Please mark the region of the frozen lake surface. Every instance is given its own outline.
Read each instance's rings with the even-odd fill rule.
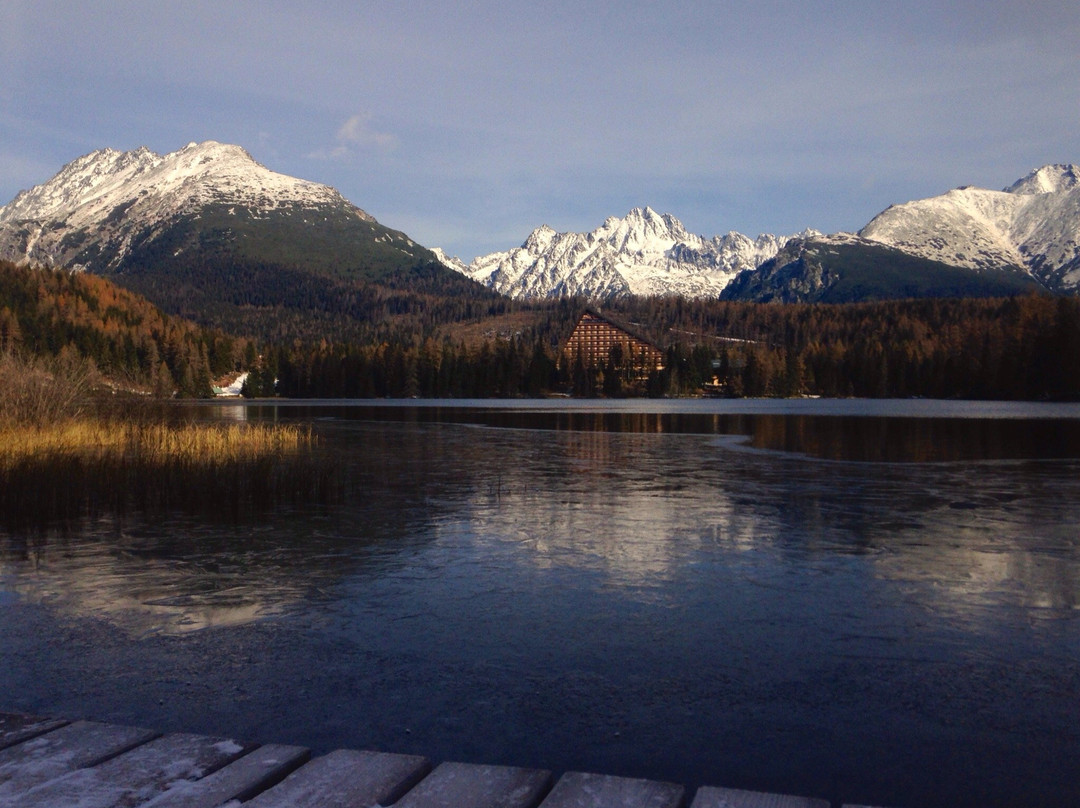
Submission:
[[[199,406],[199,417],[298,420],[314,423],[326,452],[342,457],[348,486],[342,505],[239,523],[192,518],[101,520],[73,534],[0,535],[0,708],[329,748],[373,748],[452,760],[599,772],[899,806],[1072,806],[1080,804],[1080,406],[948,402],[768,401],[562,402],[236,404]]]

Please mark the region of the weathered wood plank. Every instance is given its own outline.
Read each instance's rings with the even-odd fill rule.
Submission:
[[[66,725],[69,721],[58,719],[51,719],[30,715],[14,713],[0,713],[0,750]]]
[[[338,750],[311,761],[294,772],[277,785],[244,804],[244,808],[350,808],[395,802],[430,771],[430,762],[421,757],[352,750]]]
[[[690,808],[830,808],[830,803],[826,800],[742,790],[710,787],[703,787],[698,790]]]
[[[282,780],[291,772],[310,759],[310,752],[306,748],[294,746],[267,745],[258,748],[209,775],[196,781],[183,780],[174,782],[163,794],[146,804],[144,808],[214,808],[232,800],[247,800]]]
[[[479,808],[535,808],[551,787],[552,777],[549,771],[499,766],[474,765],[462,763],[447,762],[441,764],[397,802],[395,808]]]
[[[230,740],[182,733],[163,736],[91,768],[79,769],[31,789],[10,802],[11,808],[52,808],[71,805],[81,808],[131,808],[144,804],[180,781],[201,779],[252,749]]]
[[[24,793],[31,788],[76,769],[93,766],[157,737],[160,733],[145,729],[82,721],[78,721],[0,751],[0,800]]]
[[[547,797],[541,804],[542,808],[679,808],[683,804],[685,793],[683,786],[670,783],[593,774],[572,772],[563,775]]]

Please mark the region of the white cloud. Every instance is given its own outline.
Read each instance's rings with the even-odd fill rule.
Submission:
[[[392,134],[376,130],[371,125],[371,113],[360,113],[349,118],[337,129],[334,146],[310,152],[308,157],[315,159],[345,159],[351,157],[359,150],[374,149],[381,151],[394,150],[398,144],[397,138]]]
[[[370,114],[353,115],[338,129],[337,138],[341,145],[349,144],[360,146],[375,146],[379,148],[391,148],[397,145],[397,139],[391,134],[375,131],[370,126]]]

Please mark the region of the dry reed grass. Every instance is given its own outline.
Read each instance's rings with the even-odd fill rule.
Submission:
[[[159,402],[100,394],[100,379],[92,365],[68,352],[54,359],[22,358],[10,352],[0,352],[0,522],[9,529],[43,528],[105,513],[120,515],[134,509],[156,512],[177,509],[227,517],[271,511],[283,505],[328,502],[340,493],[336,464],[318,456],[312,430],[294,425],[175,423]]]
[[[0,470],[5,470],[26,462],[52,456],[63,455],[115,460],[136,458],[143,466],[180,465],[194,468],[233,463],[251,462],[268,457],[279,457],[311,447],[314,442],[310,430],[294,426],[184,424],[150,423],[92,419],[77,419],[42,425],[0,427]]]
[[[0,427],[0,511],[9,527],[46,526],[107,512],[121,515],[130,510],[166,511],[174,508],[226,517],[269,511],[283,505],[327,501],[336,495],[335,468],[316,457],[316,440],[309,429],[290,425],[229,425],[86,419],[71,419],[50,424]]]

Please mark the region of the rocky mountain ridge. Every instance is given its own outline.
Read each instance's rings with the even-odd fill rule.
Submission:
[[[710,238],[690,233],[676,217],[641,206],[586,233],[558,232],[545,225],[534,230],[519,247],[477,258],[467,265],[383,225],[328,186],[276,173],[259,164],[242,147],[207,141],[161,156],[143,147],[127,152],[105,148],[74,160],[47,182],[21,193],[0,209],[0,258],[22,264],[44,264],[111,275],[175,311],[180,295],[190,296],[189,316],[224,290],[241,306],[253,300],[273,305],[264,288],[307,288],[310,274],[345,282],[377,279],[418,266],[448,267],[459,284],[466,278],[512,298],[584,297],[600,301],[622,296],[679,295],[695,298],[818,300],[967,293],[997,295],[1030,288],[1070,294],[1080,290],[1080,166],[1066,164],[1042,166],[1001,191],[962,187],[935,197],[894,205],[881,212],[856,234],[823,235],[813,230],[786,236],[763,234],[754,238],[735,232]],[[246,271],[244,286],[229,279]]]
[[[624,217],[609,217],[599,228],[587,233],[559,233],[545,225],[533,231],[520,247],[478,258],[468,265],[437,250],[438,257],[448,266],[505,295],[516,298],[538,298],[576,295],[599,300],[626,295],[681,295],[689,297],[717,296],[742,270],[755,268],[778,252],[793,237],[764,234],[753,239],[736,232],[710,238],[689,233],[679,220],[646,207],[633,209]],[[814,235],[814,231],[806,231],[803,236]]]
[[[856,235],[840,234],[791,239],[775,257],[764,262],[755,269],[741,273],[719,294],[722,300],[793,303],[845,303],[872,300],[937,297],[959,298],[1008,296],[1039,291],[1044,288],[1026,272],[1016,268],[990,267],[980,271],[955,266],[904,251],[896,247]]]

